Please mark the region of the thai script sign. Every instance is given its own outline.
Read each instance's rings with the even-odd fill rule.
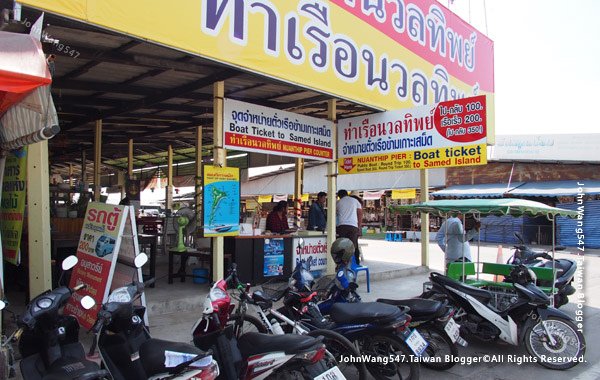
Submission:
[[[293,269],[300,263],[304,264],[309,271],[315,271],[326,270],[328,257],[327,252],[327,245],[326,236],[320,237],[306,237],[293,239]]]
[[[486,96],[478,96],[416,108],[400,110],[340,120],[338,124],[338,134],[339,174],[348,174],[370,172],[421,169],[460,166],[480,165],[487,163],[486,148]]]
[[[278,110],[229,99],[225,99],[224,106],[224,144],[226,148],[263,153],[271,153],[276,152],[280,155],[333,161],[334,148],[332,139],[333,122],[325,120]]]
[[[211,59],[348,100],[383,109],[409,108],[473,95],[494,93],[493,68],[493,42],[435,0],[206,0],[188,1],[169,8],[169,17],[165,17],[164,3],[141,0],[23,0],[22,3],[47,10]],[[161,28],[156,28],[156,20],[160,20]]]
[[[4,170],[4,177],[2,183],[2,195],[0,219],[0,225],[2,240],[3,258],[14,265],[19,265],[20,259],[20,245],[23,227],[23,218],[26,200],[27,166],[27,147],[24,147],[10,152],[6,158]]]
[[[227,167],[217,167],[210,165],[205,165],[203,171],[204,177],[203,182],[204,186],[203,191],[203,216],[204,222],[203,233],[205,237],[214,236],[234,236],[239,234],[240,226],[239,222],[240,212],[240,183],[239,168]]]

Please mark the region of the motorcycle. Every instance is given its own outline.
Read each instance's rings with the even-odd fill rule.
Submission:
[[[133,304],[144,292],[144,287],[153,283],[153,279],[143,283],[133,281],[129,285],[113,290],[106,301],[98,312],[97,319],[91,331],[96,335],[90,351],[90,355],[94,353],[97,345],[104,368],[108,369],[113,380],[178,379],[214,380],[219,375],[219,369],[210,352],[205,352],[189,344],[167,341],[151,338],[147,327],[144,322],[145,307]],[[135,257],[135,265],[138,269],[149,259],[142,253]],[[87,296],[81,301],[87,304],[94,305],[94,301],[91,297]]]
[[[576,289],[571,285],[577,270],[577,265],[574,260],[566,259],[554,259],[549,253],[549,251],[535,251],[525,245],[523,237],[517,231],[514,234],[521,244],[514,246],[516,252],[508,259],[507,264],[517,265],[522,264],[526,266],[532,267],[551,268],[555,267],[556,271],[556,279],[554,286],[557,291],[554,297],[554,306],[558,308],[568,303],[568,296],[574,294]],[[552,287],[552,281],[539,280],[536,285],[543,287]],[[555,251],[565,250],[565,247],[556,246]]]
[[[468,336],[472,336],[484,341],[495,341],[499,339],[513,345],[525,344],[526,348],[534,362],[551,369],[568,369],[583,361],[586,345],[582,333],[578,331],[571,318],[560,310],[550,307],[550,298],[535,285],[536,278],[534,273],[524,265],[517,265],[510,273],[509,278],[513,285],[515,293],[511,298],[511,303],[501,311],[494,303],[495,297],[490,291],[467,285],[435,272],[431,273],[430,278],[433,288],[428,292],[437,298],[444,297],[459,311],[453,316],[461,326],[461,332]]]
[[[18,328],[8,340],[18,340],[18,349],[21,355],[20,368],[23,379],[28,380],[56,380],[60,379],[89,380],[109,379],[109,373],[93,362],[86,359],[85,352],[83,346],[79,341],[79,325],[76,317],[63,315],[59,312],[74,293],[84,288],[83,283],[71,288],[62,285],[55,289],[47,291],[37,296],[28,304],[25,312],[17,321]],[[62,266],[63,273],[73,268],[78,262],[77,257],[69,256],[63,261]],[[58,283],[62,284],[62,273]]]
[[[232,281],[231,273],[227,278],[216,282],[212,287],[204,303],[202,315],[192,329],[193,341],[196,346],[202,349],[212,349],[225,378],[229,380],[236,379],[286,379],[300,377],[306,379],[345,379],[337,367],[328,368],[327,363],[324,359],[326,352],[326,348],[322,341],[322,337],[317,338],[306,335],[298,335],[292,334],[278,335],[250,332],[237,336],[234,329],[235,325],[229,318],[235,307],[227,291],[227,284]]]

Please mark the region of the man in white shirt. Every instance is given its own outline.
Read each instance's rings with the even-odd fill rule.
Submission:
[[[469,240],[470,240],[477,235],[480,227],[480,222],[476,222],[474,228],[470,230],[465,234],[462,222],[458,217],[462,215],[460,213],[456,216],[452,216],[443,222],[436,236],[437,243],[445,254],[445,259],[446,265],[455,261],[462,261],[463,256],[465,257],[465,261],[472,261]]]
[[[355,248],[355,258],[356,264],[360,264],[360,252],[358,246],[358,239],[362,226],[362,205],[358,200],[348,195],[347,190],[339,190],[337,194],[340,199],[337,201],[336,208],[336,233],[338,237],[345,237],[351,240]]]

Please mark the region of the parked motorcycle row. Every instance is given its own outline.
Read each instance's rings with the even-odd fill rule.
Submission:
[[[302,263],[297,266],[286,283],[273,292],[254,290],[239,280],[235,263],[229,268],[228,276],[212,286],[203,306],[202,312],[192,331],[193,345],[155,339],[150,336],[145,320],[145,308],[136,302],[148,284],[135,281],[112,292],[97,314],[97,320],[91,331],[96,335],[89,354],[99,350],[101,365],[87,359],[79,338],[79,326],[75,317],[62,315],[61,309],[83,286],[72,288],[62,286],[35,297],[17,322],[18,329],[7,341],[18,341],[21,373],[24,379],[75,379],[79,380],[112,379],[294,379],[419,379],[420,366],[440,371],[449,369],[458,362],[459,346],[466,346],[469,340],[503,341],[516,346],[525,346],[533,362],[552,369],[568,369],[583,361],[586,347],[584,337],[567,314],[550,306],[550,297],[537,287],[535,274],[523,264],[539,264],[531,261],[543,256],[530,255],[522,245],[511,260],[515,267],[505,281],[511,282],[515,293],[509,306],[501,310],[494,306],[490,291],[471,286],[434,272],[430,274],[431,287],[418,298],[398,300],[381,298],[374,302],[362,302],[356,282],[343,289],[333,280],[324,292],[316,288],[314,277]],[[92,297],[76,297],[85,309],[95,306]],[[73,256],[63,261],[63,272],[73,268],[78,260]],[[144,253],[135,259],[136,268],[148,261]],[[276,301],[282,301],[282,307],[273,306]]]

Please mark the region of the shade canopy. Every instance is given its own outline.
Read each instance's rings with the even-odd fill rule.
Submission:
[[[425,212],[437,215],[444,215],[450,212],[473,213],[492,215],[531,216],[560,216],[572,218],[576,218],[578,214],[577,211],[562,209],[549,206],[539,202],[520,199],[513,199],[506,198],[502,199],[476,199],[454,200],[437,200],[408,205],[396,205],[390,206],[390,210],[397,212]]]

